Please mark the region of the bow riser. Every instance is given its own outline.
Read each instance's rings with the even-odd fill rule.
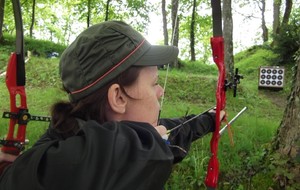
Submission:
[[[20,56],[16,53],[12,53],[8,64],[6,78],[6,83],[10,96],[10,119],[8,132],[6,137],[6,141],[11,142],[15,142],[19,144],[25,144],[26,125],[28,120],[28,116],[26,98],[25,88],[23,85],[19,86],[17,79],[18,68]],[[8,153],[12,154],[17,155],[19,154],[22,148],[18,146],[12,146],[12,144],[8,144],[6,147],[5,144],[2,148],[2,151]]]
[[[211,156],[208,166],[207,175],[205,181],[207,187],[210,188],[217,188],[219,169],[219,164],[217,155],[218,151],[218,146],[219,136],[220,136],[218,132],[220,130],[220,126],[221,122],[219,118],[220,118],[220,113],[225,107],[226,94],[225,93],[225,77],[224,54],[224,41],[223,37],[217,37],[212,37],[211,39],[211,43],[213,59],[217,66],[219,72],[216,93],[216,100],[215,131],[210,142]]]
[[[225,72],[224,55],[224,38],[222,37],[212,37],[211,40],[212,53],[214,61],[218,68],[218,79],[216,93],[216,118],[220,118],[220,114],[221,110],[225,109],[226,93],[225,84],[226,80],[225,76],[226,70]],[[221,123],[220,119],[216,119],[216,124],[215,131],[219,131]],[[213,133],[217,136],[219,134],[215,133]]]

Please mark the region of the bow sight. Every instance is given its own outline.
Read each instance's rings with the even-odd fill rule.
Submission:
[[[239,71],[237,67],[235,70],[235,73],[233,77],[232,76],[232,81],[228,81],[226,78],[225,83],[225,92],[229,87],[229,89],[233,89],[233,97],[236,97],[237,91],[237,87],[239,83],[240,85],[240,79],[243,79],[244,78],[242,74],[241,76],[239,73]]]

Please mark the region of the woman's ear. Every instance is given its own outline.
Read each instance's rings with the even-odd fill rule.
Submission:
[[[112,111],[116,113],[121,114],[125,113],[126,109],[127,99],[127,97],[122,90],[119,84],[114,84],[112,85],[111,85],[108,91],[108,102]]]

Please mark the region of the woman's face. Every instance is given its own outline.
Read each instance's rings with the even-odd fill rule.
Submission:
[[[138,77],[134,84],[128,87],[125,87],[125,90],[130,97],[133,97],[128,99],[126,109],[123,120],[128,120],[142,122],[148,122],[153,126],[157,126],[158,120],[159,115],[160,105],[159,101],[162,96],[164,92],[162,87],[158,83],[158,70],[156,66],[151,66],[142,68]]]

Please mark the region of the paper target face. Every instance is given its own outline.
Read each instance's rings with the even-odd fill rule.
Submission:
[[[284,68],[282,67],[275,66],[273,67],[260,67],[259,82],[259,87],[274,88],[283,88],[284,82]]]

